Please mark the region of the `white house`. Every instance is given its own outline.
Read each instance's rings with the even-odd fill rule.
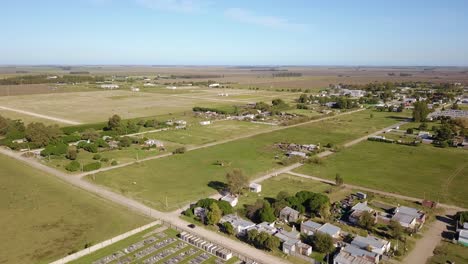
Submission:
[[[458,240],[459,244],[466,246],[468,246],[468,230],[460,230],[459,232],[459,236]]]
[[[211,123],[211,121],[207,120],[208,121],[202,121],[198,123],[201,125],[210,125]]]
[[[134,92],[139,92],[140,90],[140,88],[135,87],[131,87],[131,91]]]
[[[216,88],[220,87],[220,84],[218,83],[212,83],[214,84],[210,84],[209,87],[210,88]]]
[[[361,249],[352,245],[348,245],[341,249],[339,253],[335,255],[333,260],[333,264],[375,264],[379,262],[380,258],[378,254]]]
[[[255,226],[253,222],[246,220],[243,219],[238,216],[233,214],[229,214],[222,217],[220,221],[221,225],[222,224],[226,222],[229,222],[233,227],[236,235],[244,235],[248,229]]]
[[[178,88],[175,86],[168,86],[166,88],[171,90],[175,90]]]
[[[249,185],[249,189],[251,192],[260,193],[262,189],[262,186],[260,184],[256,183],[250,183]]]
[[[232,207],[235,207],[236,206],[238,202],[238,198],[236,196],[230,195],[229,194],[224,196],[220,199],[220,200],[228,202]]]
[[[312,235],[323,225],[318,223],[317,223],[310,220],[307,221],[302,223],[300,229],[301,227],[301,233],[303,233],[307,235]]]

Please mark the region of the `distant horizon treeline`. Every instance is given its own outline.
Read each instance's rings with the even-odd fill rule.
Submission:
[[[57,76],[57,78],[48,78],[48,75],[28,75],[11,77],[3,79],[0,79],[0,85],[10,85],[31,84],[55,83],[69,83],[92,82],[101,82],[105,80],[105,77],[95,76],[91,76],[79,75],[78,73],[74,73],[69,75]]]

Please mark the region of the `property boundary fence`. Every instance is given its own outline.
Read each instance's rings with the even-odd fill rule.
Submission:
[[[80,258],[110,245],[117,242],[129,237],[133,235],[148,229],[154,226],[162,224],[160,220],[156,220],[156,221],[140,227],[119,235],[108,240],[104,241],[85,249],[72,254],[65,257],[56,261],[49,263],[52,264],[64,264]]]

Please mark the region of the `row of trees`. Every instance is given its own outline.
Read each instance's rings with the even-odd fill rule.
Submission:
[[[71,83],[94,82],[101,82],[105,80],[105,78],[100,76],[90,76],[82,75],[73,74],[69,75],[57,76],[57,78],[47,78],[47,75],[28,75],[18,76],[0,79],[0,85],[9,85],[30,84],[54,83]]]

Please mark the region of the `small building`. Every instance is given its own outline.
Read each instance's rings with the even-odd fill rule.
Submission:
[[[462,229],[464,230],[460,230],[458,236],[458,243],[464,246],[468,246],[468,230]]]
[[[149,147],[155,147],[160,148],[164,147],[164,146],[163,142],[162,142],[158,140],[153,139],[149,139],[145,141],[145,145]]]
[[[425,131],[421,131],[418,133],[418,137],[422,139],[431,139],[432,137],[432,136],[429,132]]]
[[[353,245],[359,248],[373,252],[377,254],[382,255],[390,250],[391,243],[392,242],[372,236],[363,237],[361,236],[356,236],[351,243],[351,245]]]
[[[140,90],[141,89],[136,87],[132,87],[130,88],[132,92],[139,92]]]
[[[373,213],[375,211],[367,205],[367,201],[362,202],[358,203],[351,208],[351,213],[348,218],[349,221],[354,224],[357,224],[362,214],[365,212]],[[374,219],[377,220],[377,218]]]
[[[326,223],[320,227],[317,231],[318,232],[330,235],[333,238],[339,238],[341,232],[341,228],[338,227],[334,225],[327,223]]]
[[[25,138],[21,138],[23,139],[18,139],[12,140],[12,143],[19,144],[21,144],[27,142],[27,139]]]
[[[260,193],[262,189],[262,186],[260,184],[256,183],[250,183],[249,186],[249,190],[252,192],[256,193]]]
[[[206,125],[210,125],[211,123],[212,122],[208,120],[206,121],[202,121],[198,123],[203,126]]]
[[[299,214],[301,214],[297,211],[288,206],[285,206],[280,212],[279,219],[286,222],[296,222],[299,218]]]
[[[204,208],[200,207],[196,207],[195,209],[194,207],[194,215],[199,218],[202,219],[206,217],[207,210]]]
[[[119,89],[119,85],[115,84],[102,84],[100,87],[103,89],[113,90],[115,89]]]
[[[414,208],[404,206],[400,206],[396,208],[395,207],[394,214],[392,220],[398,221],[403,227],[410,228],[415,228],[417,224],[418,225],[421,226],[425,223],[425,219],[426,217],[425,213]]]
[[[228,222],[233,226],[236,235],[237,235],[241,236],[245,234],[248,229],[255,226],[255,223],[251,222],[252,221],[245,220],[236,215],[232,214],[230,214],[222,217],[220,221],[221,224]]]
[[[166,88],[171,90],[175,90],[178,88],[175,86],[168,86]]]
[[[428,200],[423,200],[421,204],[423,207],[430,208],[436,208],[437,206],[437,202],[432,201]]]
[[[274,223],[263,222],[247,229],[247,231],[253,230],[257,230],[260,234],[260,232],[265,232],[271,235],[277,234],[278,230],[274,225]]]
[[[214,84],[210,84],[209,87],[210,88],[216,88],[220,87],[220,84],[218,83],[212,83]]]
[[[287,156],[290,157],[295,156],[303,158],[306,158],[307,156],[307,154],[303,152],[297,151],[291,151],[287,153]]]
[[[228,195],[223,196],[220,200],[222,201],[226,201],[227,202],[233,207],[235,207],[236,206],[238,202],[238,198],[236,196],[228,194]]]
[[[356,195],[359,199],[367,199],[367,194],[362,192],[357,192]]]
[[[314,233],[323,225],[318,223],[317,223],[310,220],[307,221],[302,223],[300,227],[301,229],[300,228],[301,233],[303,233],[307,235],[314,235]]]

